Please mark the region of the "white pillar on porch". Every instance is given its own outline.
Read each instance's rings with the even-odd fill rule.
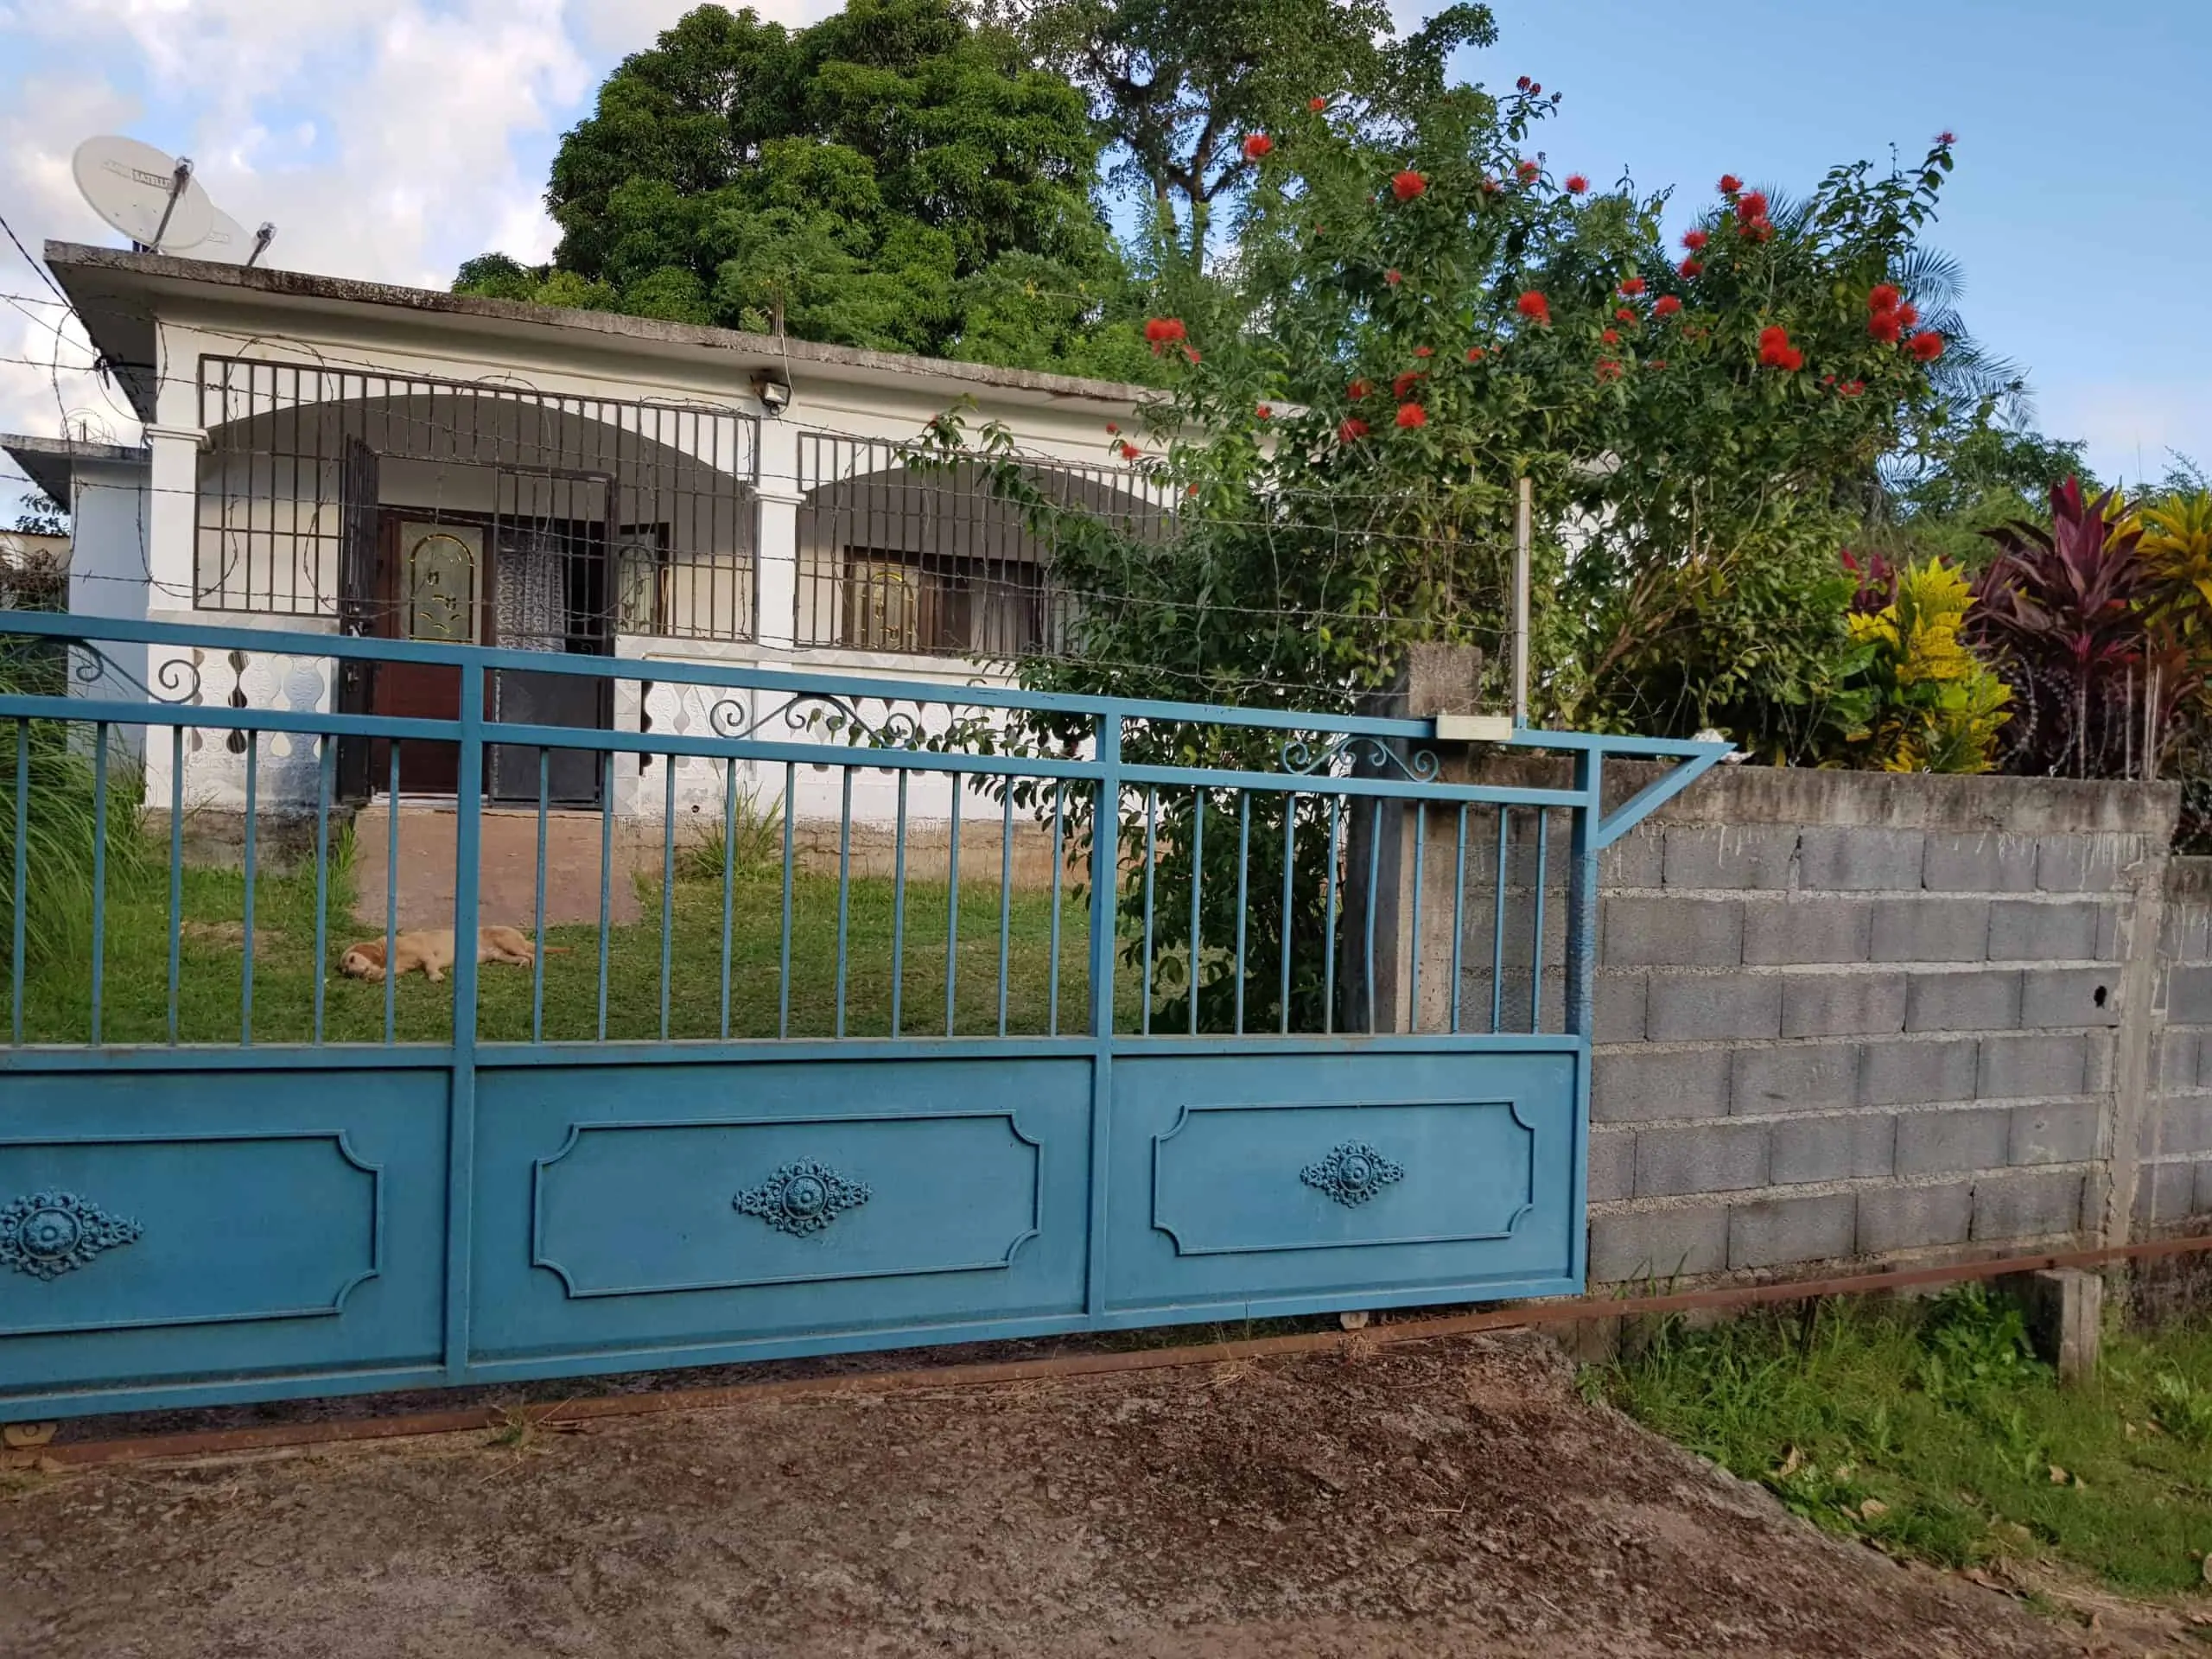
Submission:
[[[785,651],[794,646],[797,590],[797,513],[804,499],[798,480],[798,445],[797,428],[771,417],[760,424],[759,440],[759,517],[756,543],[757,639],[762,646]]]

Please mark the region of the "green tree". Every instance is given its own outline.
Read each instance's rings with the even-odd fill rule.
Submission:
[[[1126,151],[1116,181],[1143,188],[1166,238],[1189,251],[1204,249],[1211,205],[1252,180],[1254,163],[1242,148],[1246,137],[1288,128],[1318,98],[1355,109],[1371,122],[1404,124],[1445,90],[1446,60],[1459,46],[1493,44],[1497,31],[1486,4],[1451,4],[1402,41],[1395,39],[1389,6],[1378,0],[1000,0],[994,13],[1015,27],[1042,63],[1066,76],[1088,94],[1103,133]]]
[[[772,331],[837,343],[1112,374],[1144,370],[1147,362],[1122,326],[1136,302],[1117,250],[1093,199],[1099,151],[1079,93],[1061,78],[1032,67],[1007,30],[971,26],[953,0],[856,0],[843,11],[799,31],[713,4],[699,6],[608,76],[592,113],[563,139],[546,197],[563,235],[550,267],[532,270],[497,253],[467,262],[455,285],[461,291]]]

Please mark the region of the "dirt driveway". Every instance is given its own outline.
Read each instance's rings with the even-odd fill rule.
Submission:
[[[505,1446],[483,1433],[284,1457],[22,1477],[0,1506],[0,1653],[73,1656],[1155,1656],[1770,1655],[2025,1656],[2083,1652],[2081,1637],[1993,1593],[1821,1538],[1743,1485],[1574,1395],[1567,1363],[1536,1338],[1449,1340],[1287,1359],[1023,1384],[771,1401],[686,1414],[615,1420]]]

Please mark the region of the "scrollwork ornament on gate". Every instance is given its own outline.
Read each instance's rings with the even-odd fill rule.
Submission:
[[[106,1249],[130,1243],[140,1236],[142,1229],[136,1221],[107,1214],[89,1198],[63,1191],[46,1191],[19,1196],[0,1208],[0,1266],[47,1281],[88,1264]]]
[[[127,687],[149,701],[177,706],[198,701],[201,689],[200,671],[195,664],[180,658],[163,658],[153,673],[154,684],[150,687],[101,646],[88,640],[71,640],[71,675],[80,685],[95,686],[107,680]]]
[[[1363,1141],[1347,1141],[1334,1147],[1326,1157],[1300,1170],[1300,1180],[1347,1207],[1356,1207],[1370,1200],[1384,1187],[1404,1179],[1404,1167],[1386,1158],[1373,1147]]]
[[[779,1230],[797,1236],[807,1236],[827,1228],[838,1214],[867,1203],[873,1192],[867,1184],[849,1179],[817,1160],[800,1159],[780,1166],[762,1183],[735,1195],[733,1206],[741,1213],[756,1217]]]
[[[927,734],[920,712],[890,707],[874,721],[864,717],[849,700],[832,694],[811,692],[797,695],[753,713],[741,698],[726,698],[711,704],[708,715],[710,729],[719,737],[734,740],[754,736],[778,717],[793,732],[810,734],[818,733],[841,739],[852,747],[918,750],[925,746]]]
[[[1287,771],[1303,777],[1331,773],[1337,760],[1344,759],[1395,772],[1416,784],[1436,782],[1441,766],[1433,752],[1421,748],[1402,755],[1392,745],[1376,736],[1360,734],[1346,734],[1317,742],[1300,736],[1285,740],[1279,751],[1281,764]]]

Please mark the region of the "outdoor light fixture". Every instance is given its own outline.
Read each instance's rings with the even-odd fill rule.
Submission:
[[[770,370],[761,370],[754,375],[752,384],[755,393],[766,410],[772,416],[778,416],[790,404],[792,394],[789,383]]]

